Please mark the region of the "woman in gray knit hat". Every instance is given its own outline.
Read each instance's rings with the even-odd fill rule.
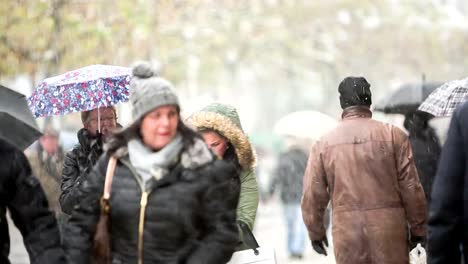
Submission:
[[[74,209],[68,230],[66,248],[71,263],[88,263],[90,250],[100,211],[99,201],[103,193],[106,170],[110,157],[118,159],[112,182],[109,202],[110,208],[110,215],[111,258],[113,263],[227,263],[235,248],[238,236],[236,221],[236,207],[239,199],[238,195],[228,196],[224,195],[229,191],[231,178],[240,177],[233,166],[221,160],[217,160],[197,134],[182,123],[178,99],[170,83],[162,78],[157,77],[149,65],[144,63],[134,66],[131,84],[130,101],[133,107],[133,123],[110,138],[106,153],[99,161],[83,186],[84,197],[79,206]]]

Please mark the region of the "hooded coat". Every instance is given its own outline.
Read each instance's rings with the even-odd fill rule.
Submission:
[[[240,182],[241,180],[241,186],[239,204],[237,210],[237,219],[248,225],[252,231],[254,225],[259,199],[258,187],[254,171],[254,167],[256,160],[256,156],[253,148],[242,128],[238,114],[234,107],[218,103],[212,103],[201,110],[193,114],[189,119],[190,124],[198,130],[202,128],[214,130],[219,133],[231,143],[235,150],[236,155],[239,162],[241,173]]]
[[[403,131],[389,124],[385,124],[371,119],[372,114],[368,107],[355,106],[344,109],[342,120],[336,128],[327,134],[312,148],[304,178],[304,193],[302,203],[303,216],[311,240],[321,240],[325,237],[324,214],[330,199],[332,204],[333,240],[337,263],[378,263],[395,264],[408,263],[408,224],[412,236],[425,237],[427,213],[424,192],[419,180],[409,140]]]
[[[78,131],[77,135],[79,143],[71,150],[67,152],[64,161],[61,179],[61,193],[59,199],[62,210],[66,214],[70,215],[74,206],[79,202],[79,190],[80,186],[87,176],[103,152],[102,143],[98,138],[93,138],[85,128]]]
[[[8,222],[6,216],[6,209],[10,211],[12,220],[21,232],[26,249],[29,255],[31,264],[54,263],[65,263],[65,259],[63,251],[60,244],[60,235],[56,220],[53,213],[48,208],[47,199],[42,189],[38,180],[32,176],[30,166],[26,157],[23,152],[4,140],[0,139],[0,158],[2,161],[0,168],[0,263],[10,263],[8,259],[10,248],[10,243],[8,226]]]
[[[152,263],[171,264],[182,263],[213,264],[226,263],[234,251],[238,237],[235,212],[239,196],[228,198],[225,194],[229,191],[231,178],[239,176],[233,166],[221,160],[216,160],[202,140],[197,138],[190,148],[184,147],[179,157],[179,161],[165,176],[158,180],[154,176],[145,183],[130,161],[127,147],[123,146],[114,153],[118,160],[112,181],[110,202],[110,231],[112,255],[112,264]],[[83,197],[78,206],[75,207],[68,225],[66,226],[68,238],[65,245],[70,262],[80,264],[88,263],[92,240],[100,212],[99,200],[102,195],[109,156],[104,154],[82,186]]]

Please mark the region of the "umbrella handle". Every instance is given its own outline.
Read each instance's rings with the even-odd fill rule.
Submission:
[[[98,132],[101,133],[100,122],[101,124],[100,120],[101,122],[100,117],[100,109],[98,106]]]

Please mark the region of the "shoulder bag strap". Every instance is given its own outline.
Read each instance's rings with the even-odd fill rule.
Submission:
[[[113,156],[111,156],[109,160],[106,172],[106,175],[104,187],[103,200],[108,201],[110,198],[110,194],[112,181],[116,166],[117,160],[117,158]]]

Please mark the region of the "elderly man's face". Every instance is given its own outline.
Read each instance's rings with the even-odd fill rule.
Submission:
[[[116,126],[116,117],[115,115],[112,107],[104,108],[105,107],[101,108],[100,109],[100,124],[101,132],[105,138],[109,136]],[[99,110],[96,109],[92,110],[89,116],[87,123],[86,122],[85,127],[92,135],[96,135],[98,130],[98,111]]]
[[[55,155],[59,147],[59,139],[57,135],[50,135],[46,134],[42,136],[41,136],[39,140],[39,142],[43,149],[49,155]]]

